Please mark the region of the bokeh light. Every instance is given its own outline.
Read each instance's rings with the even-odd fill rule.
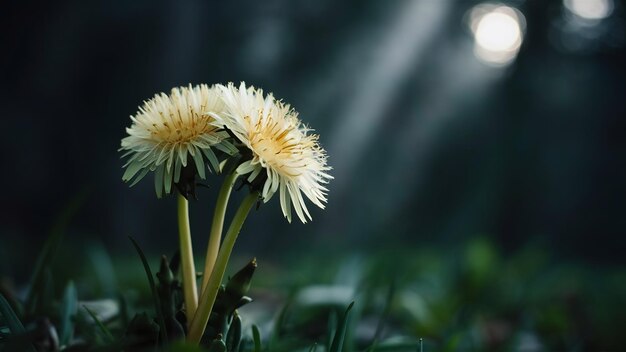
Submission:
[[[564,5],[570,12],[579,17],[586,20],[600,20],[610,16],[613,10],[613,4],[612,0],[564,0]]]
[[[290,104],[326,151],[331,169],[326,210],[305,199],[314,221],[285,220],[277,197],[250,211],[229,261],[223,284],[254,257],[259,260],[247,295],[255,301],[239,310],[243,350],[253,350],[252,325],[258,327],[263,351],[334,350],[345,326],[344,350],[429,351],[622,351],[626,345],[626,317],[614,309],[626,305],[626,118],[623,88],[626,80],[626,0],[574,0],[242,1],[118,2],[96,1],[45,2],[35,8],[26,1],[17,1],[7,11],[4,65],[0,103],[3,108],[1,148],[4,158],[3,208],[0,214],[0,293],[23,322],[25,333],[12,333],[0,308],[0,351],[27,350],[13,345],[31,341],[41,348],[138,350],[132,342],[159,349],[164,342],[159,325],[161,314],[181,350],[185,325],[180,270],[174,270],[175,284],[167,285],[169,273],[161,255],[166,255],[172,267],[181,266],[175,195],[156,200],[153,174],[130,188],[122,180],[124,163],[117,149],[143,102],[174,87],[244,81]],[[196,269],[208,274],[204,264],[221,186],[233,162],[194,184],[198,199],[187,202]],[[224,233],[250,188],[242,177],[225,207]],[[157,306],[142,261],[128,235],[138,243],[159,285]]]
[[[616,10],[614,0],[563,0],[560,18],[554,18],[549,38],[557,48],[567,53],[590,53],[604,50],[610,47],[621,47],[624,42],[624,24]]]
[[[525,20],[523,15],[518,10],[506,6],[490,4],[481,4],[473,8],[470,13],[470,26],[475,38],[474,52],[477,58],[486,63],[493,66],[505,66],[509,64],[514,60],[518,53],[523,40],[525,25]]]

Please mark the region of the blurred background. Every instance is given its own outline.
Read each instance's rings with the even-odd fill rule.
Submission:
[[[327,210],[313,209],[311,224],[285,221],[276,198],[250,215],[235,250],[243,261],[254,254],[277,286],[303,281],[322,282],[344,268],[349,278],[371,265],[374,256],[395,275],[380,272],[379,278],[408,277],[423,286],[422,274],[440,277],[449,265],[460,275],[478,269],[480,283],[517,278],[515,302],[525,302],[525,286],[548,271],[549,302],[563,302],[564,295],[591,305],[582,292],[602,282],[610,286],[593,291],[597,302],[624,303],[625,283],[626,116],[624,99],[626,27],[623,2],[615,0],[514,1],[494,2],[438,0],[392,1],[267,1],[220,2],[70,1],[35,4],[21,3],[3,14],[1,76],[3,191],[0,218],[0,278],[18,288],[26,284],[39,249],[55,224],[64,228],[68,256],[60,260],[88,263],[110,255],[110,265],[135,255],[126,236],[133,235],[151,255],[174,252],[177,241],[174,197],[156,200],[150,177],[130,189],[121,180],[120,140],[142,101],[176,86],[203,83],[246,82],[271,92],[296,108],[303,120],[317,131],[333,168]],[[624,339],[608,329],[582,336],[570,313],[585,321],[588,317],[565,309],[565,321],[547,319],[571,336],[543,346],[613,346]],[[194,249],[204,255],[213,204],[221,181],[214,179],[191,206]],[[460,319],[456,309],[450,309],[451,320],[427,334],[413,295],[406,308],[416,311],[414,335],[435,335]],[[616,323],[609,307],[594,310],[604,321]],[[532,267],[517,276],[497,270]],[[100,265],[82,267],[88,277]],[[74,205],[76,210],[65,221],[63,213]],[[122,277],[125,266],[112,270]],[[425,292],[413,287],[414,296]],[[533,324],[527,331],[541,331]]]

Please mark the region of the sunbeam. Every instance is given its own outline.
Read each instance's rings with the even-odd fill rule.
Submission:
[[[437,33],[441,30],[451,6],[449,1],[410,1],[398,8],[390,28],[382,36],[378,45],[371,45],[373,52],[367,55],[376,58],[369,65],[360,69],[357,77],[345,77],[354,81],[353,99],[337,110],[338,122],[330,139],[329,150],[332,154],[335,167],[336,182],[333,186],[334,192],[342,193],[349,176],[355,166],[363,157],[364,147],[385,118],[385,112],[398,90],[405,81],[406,77],[419,66],[421,57],[436,38]]]

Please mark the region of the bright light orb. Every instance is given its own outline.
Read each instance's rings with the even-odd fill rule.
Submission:
[[[489,4],[477,5],[471,12],[470,17],[470,25],[474,34],[475,41],[474,52],[477,57],[482,61],[493,66],[505,66],[512,62],[516,57],[522,42],[525,22],[522,14],[515,9],[505,6],[500,6]]]
[[[492,12],[484,16],[479,22],[475,35],[476,40],[478,45],[489,51],[509,51],[519,46],[521,39],[521,31],[517,20],[511,16],[505,13]]]
[[[613,10],[613,0],[563,0],[564,6],[573,14],[583,19],[594,21],[601,20],[609,16]]]

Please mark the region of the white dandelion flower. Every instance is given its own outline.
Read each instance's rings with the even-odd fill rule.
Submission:
[[[206,176],[205,167],[206,160],[214,170],[219,170],[218,159],[211,148],[215,148],[231,154],[237,150],[226,140],[228,134],[215,125],[211,113],[222,113],[225,105],[220,97],[220,90],[215,86],[202,85],[173,88],[169,95],[162,93],[156,95],[141,106],[135,115],[131,116],[132,124],[126,131],[129,135],[121,140],[121,151],[126,151],[122,157],[129,157],[125,165],[126,170],[122,178],[127,182],[132,180],[131,186],[137,183],[150,171],[155,171],[155,187],[157,196],[170,193],[173,184],[181,181],[181,171],[185,169],[190,170],[194,176],[196,172],[203,180]]]
[[[261,195],[265,203],[279,190],[281,208],[285,217],[291,222],[291,209],[292,205],[303,224],[307,219],[312,219],[303,198],[302,193],[314,204],[323,209],[327,200],[327,189],[325,185],[333,177],[327,173],[332,168],[327,165],[327,155],[318,142],[318,137],[298,119],[298,114],[289,105],[275,99],[272,94],[264,95],[262,90],[248,87],[242,82],[238,89],[231,83],[226,87],[220,86],[226,107],[223,113],[212,113],[216,126],[224,127],[231,131],[241,143],[251,151],[252,158],[244,162],[237,168],[237,172],[243,175],[248,174],[247,181],[253,183],[262,182]]]

